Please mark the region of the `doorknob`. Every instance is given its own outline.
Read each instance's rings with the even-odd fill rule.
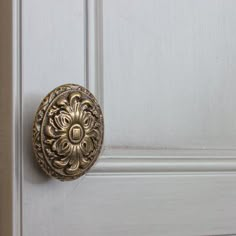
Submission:
[[[93,165],[100,154],[103,142],[104,130],[104,124],[102,111],[96,99],[88,90],[81,86],[74,84],[66,84],[56,88],[52,91],[44,98],[39,107],[36,114],[33,126],[33,148],[36,160],[40,166],[49,176],[54,177],[62,181],[72,180],[76,179],[86,173]]]

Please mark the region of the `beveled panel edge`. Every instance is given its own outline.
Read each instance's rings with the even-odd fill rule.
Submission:
[[[122,148],[124,149],[105,149],[102,155],[95,166],[89,173],[89,175],[97,175],[101,176],[106,175],[138,175],[142,176],[149,175],[156,175],[169,174],[173,175],[180,174],[199,175],[212,174],[210,175],[219,174],[236,174],[236,150],[190,150],[170,149],[162,150],[128,149]]]
[[[104,106],[104,94],[103,67],[103,0],[85,0],[85,30],[85,42],[87,50],[85,54],[86,71],[86,75],[85,73],[87,83],[86,84],[88,89],[94,94],[103,110]]]
[[[133,148],[133,149],[128,148],[104,147],[104,150],[97,162],[88,174],[89,175],[143,175],[176,174],[205,174],[207,173],[212,174],[217,173],[221,174],[226,173],[236,173],[236,150],[214,150],[172,149],[160,150]],[[87,77],[89,88],[95,95],[104,110],[104,98],[103,63],[103,0],[85,0],[87,3],[86,11],[87,17],[87,68]]]

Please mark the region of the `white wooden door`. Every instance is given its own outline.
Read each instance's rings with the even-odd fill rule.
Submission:
[[[0,34],[0,83],[1,121],[0,136],[1,140],[0,159],[0,236],[70,236],[74,235],[93,236],[143,236],[236,235],[236,71],[236,1],[230,0],[56,0],[2,0],[0,6],[1,17]],[[34,115],[41,100],[49,91],[64,83],[76,83],[86,87],[97,97],[104,111],[105,127],[104,149],[96,164],[89,173],[78,180],[70,182],[61,182],[47,177],[39,168],[34,160],[31,142]]]

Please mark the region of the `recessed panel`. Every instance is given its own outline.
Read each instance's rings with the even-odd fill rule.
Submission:
[[[236,145],[236,21],[236,2],[232,1],[158,0],[133,0],[129,1],[123,0],[105,0],[103,4],[104,90],[104,104],[106,135],[105,144],[110,147],[147,148],[189,148],[212,149],[234,149]]]

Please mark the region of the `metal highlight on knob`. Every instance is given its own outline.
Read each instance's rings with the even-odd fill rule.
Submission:
[[[36,114],[33,126],[33,147],[36,159],[40,166],[48,175],[56,178],[62,181],[73,180],[86,173],[95,162],[100,154],[103,142],[104,130],[104,123],[101,109],[94,96],[86,89],[81,86],[74,84],[66,84],[56,88],[52,91],[44,98],[39,107]]]

